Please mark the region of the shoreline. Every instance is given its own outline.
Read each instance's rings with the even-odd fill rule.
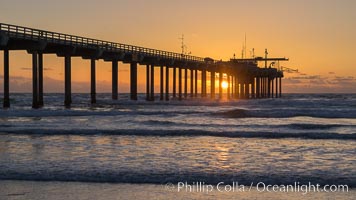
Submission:
[[[237,191],[223,192],[215,190],[209,193],[195,190],[196,191],[177,191],[164,185],[154,184],[100,183],[77,182],[27,181],[0,180],[0,199],[51,199],[55,200],[60,199],[99,199],[105,199],[109,200],[114,199],[194,199],[204,199],[208,198],[215,199],[234,199],[238,198],[249,199],[289,199],[293,200],[300,199],[341,199],[350,200],[354,198],[356,194],[356,189],[352,188],[347,192],[312,192],[305,194],[298,192],[258,192],[254,186],[250,191]]]

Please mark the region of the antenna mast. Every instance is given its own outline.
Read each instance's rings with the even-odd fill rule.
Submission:
[[[269,50],[265,49],[265,68],[267,68],[267,61],[268,51]]]
[[[246,32],[245,35],[245,39],[244,50],[244,54],[247,58],[246,48],[247,50],[247,45]]]
[[[182,34],[181,38],[179,38],[181,41],[181,56],[183,57],[185,53],[185,49],[184,38],[184,34]]]

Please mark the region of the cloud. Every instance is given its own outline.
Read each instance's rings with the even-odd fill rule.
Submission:
[[[293,79],[306,80],[316,79],[320,79],[322,77],[319,75],[313,75],[311,76],[297,76],[293,77]]]
[[[312,75],[310,76],[302,76],[288,77],[284,79],[283,87],[285,92],[298,93],[323,93],[321,92],[331,93],[335,92],[340,93],[348,93],[356,91],[356,78],[352,76],[335,76],[333,77],[317,75]]]
[[[302,81],[297,79],[290,78],[286,78],[284,81],[284,83],[289,84],[297,84],[302,83]]]
[[[19,69],[23,70],[27,70],[25,71],[32,70],[32,68],[27,67],[23,67]]]

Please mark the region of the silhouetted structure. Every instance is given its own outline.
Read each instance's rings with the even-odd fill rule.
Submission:
[[[284,73],[274,68],[259,68],[256,64],[260,61],[272,61],[289,60],[284,58],[263,58],[259,57],[250,59],[232,59],[229,61],[217,61],[210,58],[205,58],[141,47],[105,41],[65,34],[0,23],[0,49],[4,51],[4,96],[3,107],[10,107],[9,92],[9,52],[12,50],[25,50],[32,55],[33,100],[32,105],[33,108],[38,108],[44,105],[43,98],[43,54],[55,54],[59,57],[64,57],[65,106],[70,107],[72,101],[71,96],[71,57],[80,57],[91,60],[91,102],[96,104],[96,78],[95,74],[96,66],[96,60],[102,59],[112,63],[112,99],[118,99],[118,62],[130,63],[130,96],[131,100],[137,100],[137,70],[138,64],[146,66],[146,99],[150,101],[154,101],[154,67],[160,67],[160,100],[169,100],[169,78],[170,68],[173,73],[173,98],[177,97],[176,81],[177,71],[178,69],[178,99],[188,98],[188,70],[190,70],[190,97],[198,97],[198,79],[199,73],[201,78],[201,89],[200,93],[202,98],[207,97],[207,73],[210,73],[210,97],[215,100],[215,75],[219,74],[219,98],[222,98],[223,89],[221,85],[225,74],[227,77],[228,85],[227,94],[229,99],[244,98],[267,98],[274,97],[273,84],[275,79],[275,97],[281,97],[281,79]],[[184,71],[184,94],[183,91],[183,69]],[[164,89],[164,78],[166,84]]]

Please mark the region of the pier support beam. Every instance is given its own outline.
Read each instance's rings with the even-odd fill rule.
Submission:
[[[32,93],[33,97],[32,104],[32,108],[36,108],[35,109],[39,108],[38,99],[38,54],[37,52],[33,52],[32,55]]]
[[[173,98],[176,98],[176,67],[173,67],[173,78],[172,76],[173,80]]]
[[[71,95],[71,56],[69,55],[65,55],[65,82],[65,102],[64,100],[65,107],[69,108],[70,107],[72,102]]]
[[[245,98],[245,84],[242,82],[241,81],[240,88],[240,98],[243,99]]]
[[[261,82],[261,92],[260,97],[263,98],[264,98],[264,77],[262,77],[260,78]]]
[[[38,103],[39,107],[43,107],[44,106],[43,93],[43,53],[39,52],[41,53],[38,53]]]
[[[10,106],[9,89],[9,51],[10,50],[6,49],[4,51],[4,92],[3,107],[5,108],[9,108]]]
[[[179,70],[178,77],[178,94],[179,92],[178,96],[179,100],[182,100],[182,69],[180,68],[177,69]]]
[[[235,81],[235,76],[231,76],[231,98],[234,99],[235,91],[235,84],[234,79]]]
[[[239,87],[238,78],[239,77],[235,76],[235,85],[234,83],[235,87],[235,91],[234,98],[237,99],[239,98]]]
[[[91,59],[91,103],[94,104],[96,103],[96,61],[95,59]]]
[[[271,82],[271,98],[274,98],[274,80],[272,77]]]
[[[131,62],[130,65],[130,99],[133,100],[137,100],[137,62]]]
[[[251,98],[255,98],[256,97],[255,94],[255,79],[253,76],[251,86]]]
[[[261,77],[260,80],[260,85],[261,83],[260,90],[260,98],[264,98],[264,77]]]
[[[271,96],[271,81],[269,77],[267,79],[267,84],[268,94],[268,98],[272,97]]]
[[[227,99],[230,99],[230,92],[231,84],[230,80],[230,76],[228,73],[227,77],[227,81],[228,85],[227,90]]]
[[[193,98],[194,96],[194,84],[193,86],[194,80],[194,72],[192,68],[190,71],[190,97]]]
[[[197,69],[193,70],[195,71],[195,80],[194,78],[195,84],[194,83],[195,90],[195,95],[194,95],[197,99],[198,91],[198,70]]]
[[[165,78],[166,82],[166,87],[165,100],[168,101],[169,101],[169,68],[170,67],[166,66],[166,80]]]
[[[146,65],[146,101],[149,101],[150,99],[150,66],[148,65]]]
[[[184,70],[184,98],[187,98],[188,92],[188,70],[186,67]]]
[[[113,100],[117,100],[118,98],[118,61],[112,61],[112,98]]]
[[[210,76],[211,80],[211,99],[215,99],[215,71],[211,71],[211,78]]]
[[[260,79],[260,98],[263,98],[264,96],[264,78],[262,77],[258,78]]]
[[[281,99],[282,95],[282,77],[279,77],[279,96]]]
[[[275,85],[275,98],[278,98],[278,79],[276,76],[275,80],[276,78]]]
[[[247,83],[245,83],[245,98],[248,99],[250,98],[250,94],[249,96],[250,92],[250,85],[247,81]]]
[[[202,69],[202,97],[205,98],[207,93],[205,92],[207,91],[206,88],[206,69]]]
[[[155,81],[154,82],[155,77],[154,70],[154,65],[151,65],[150,69],[151,75],[150,83],[151,81],[150,88],[150,101],[154,101],[155,99],[154,93],[155,95],[154,89],[155,89],[154,85]]]
[[[260,85],[260,77],[256,77],[256,98],[260,98],[260,90],[261,92]]]
[[[164,99],[163,92],[164,94],[164,75],[163,66],[160,66],[160,100],[163,101]]]
[[[265,78],[265,97],[268,98],[269,88],[268,83],[269,85],[269,80],[268,79],[270,78],[266,77]]]
[[[223,74],[222,72],[219,72],[219,99],[222,99],[222,91],[223,93],[222,89],[223,90],[222,88]]]

